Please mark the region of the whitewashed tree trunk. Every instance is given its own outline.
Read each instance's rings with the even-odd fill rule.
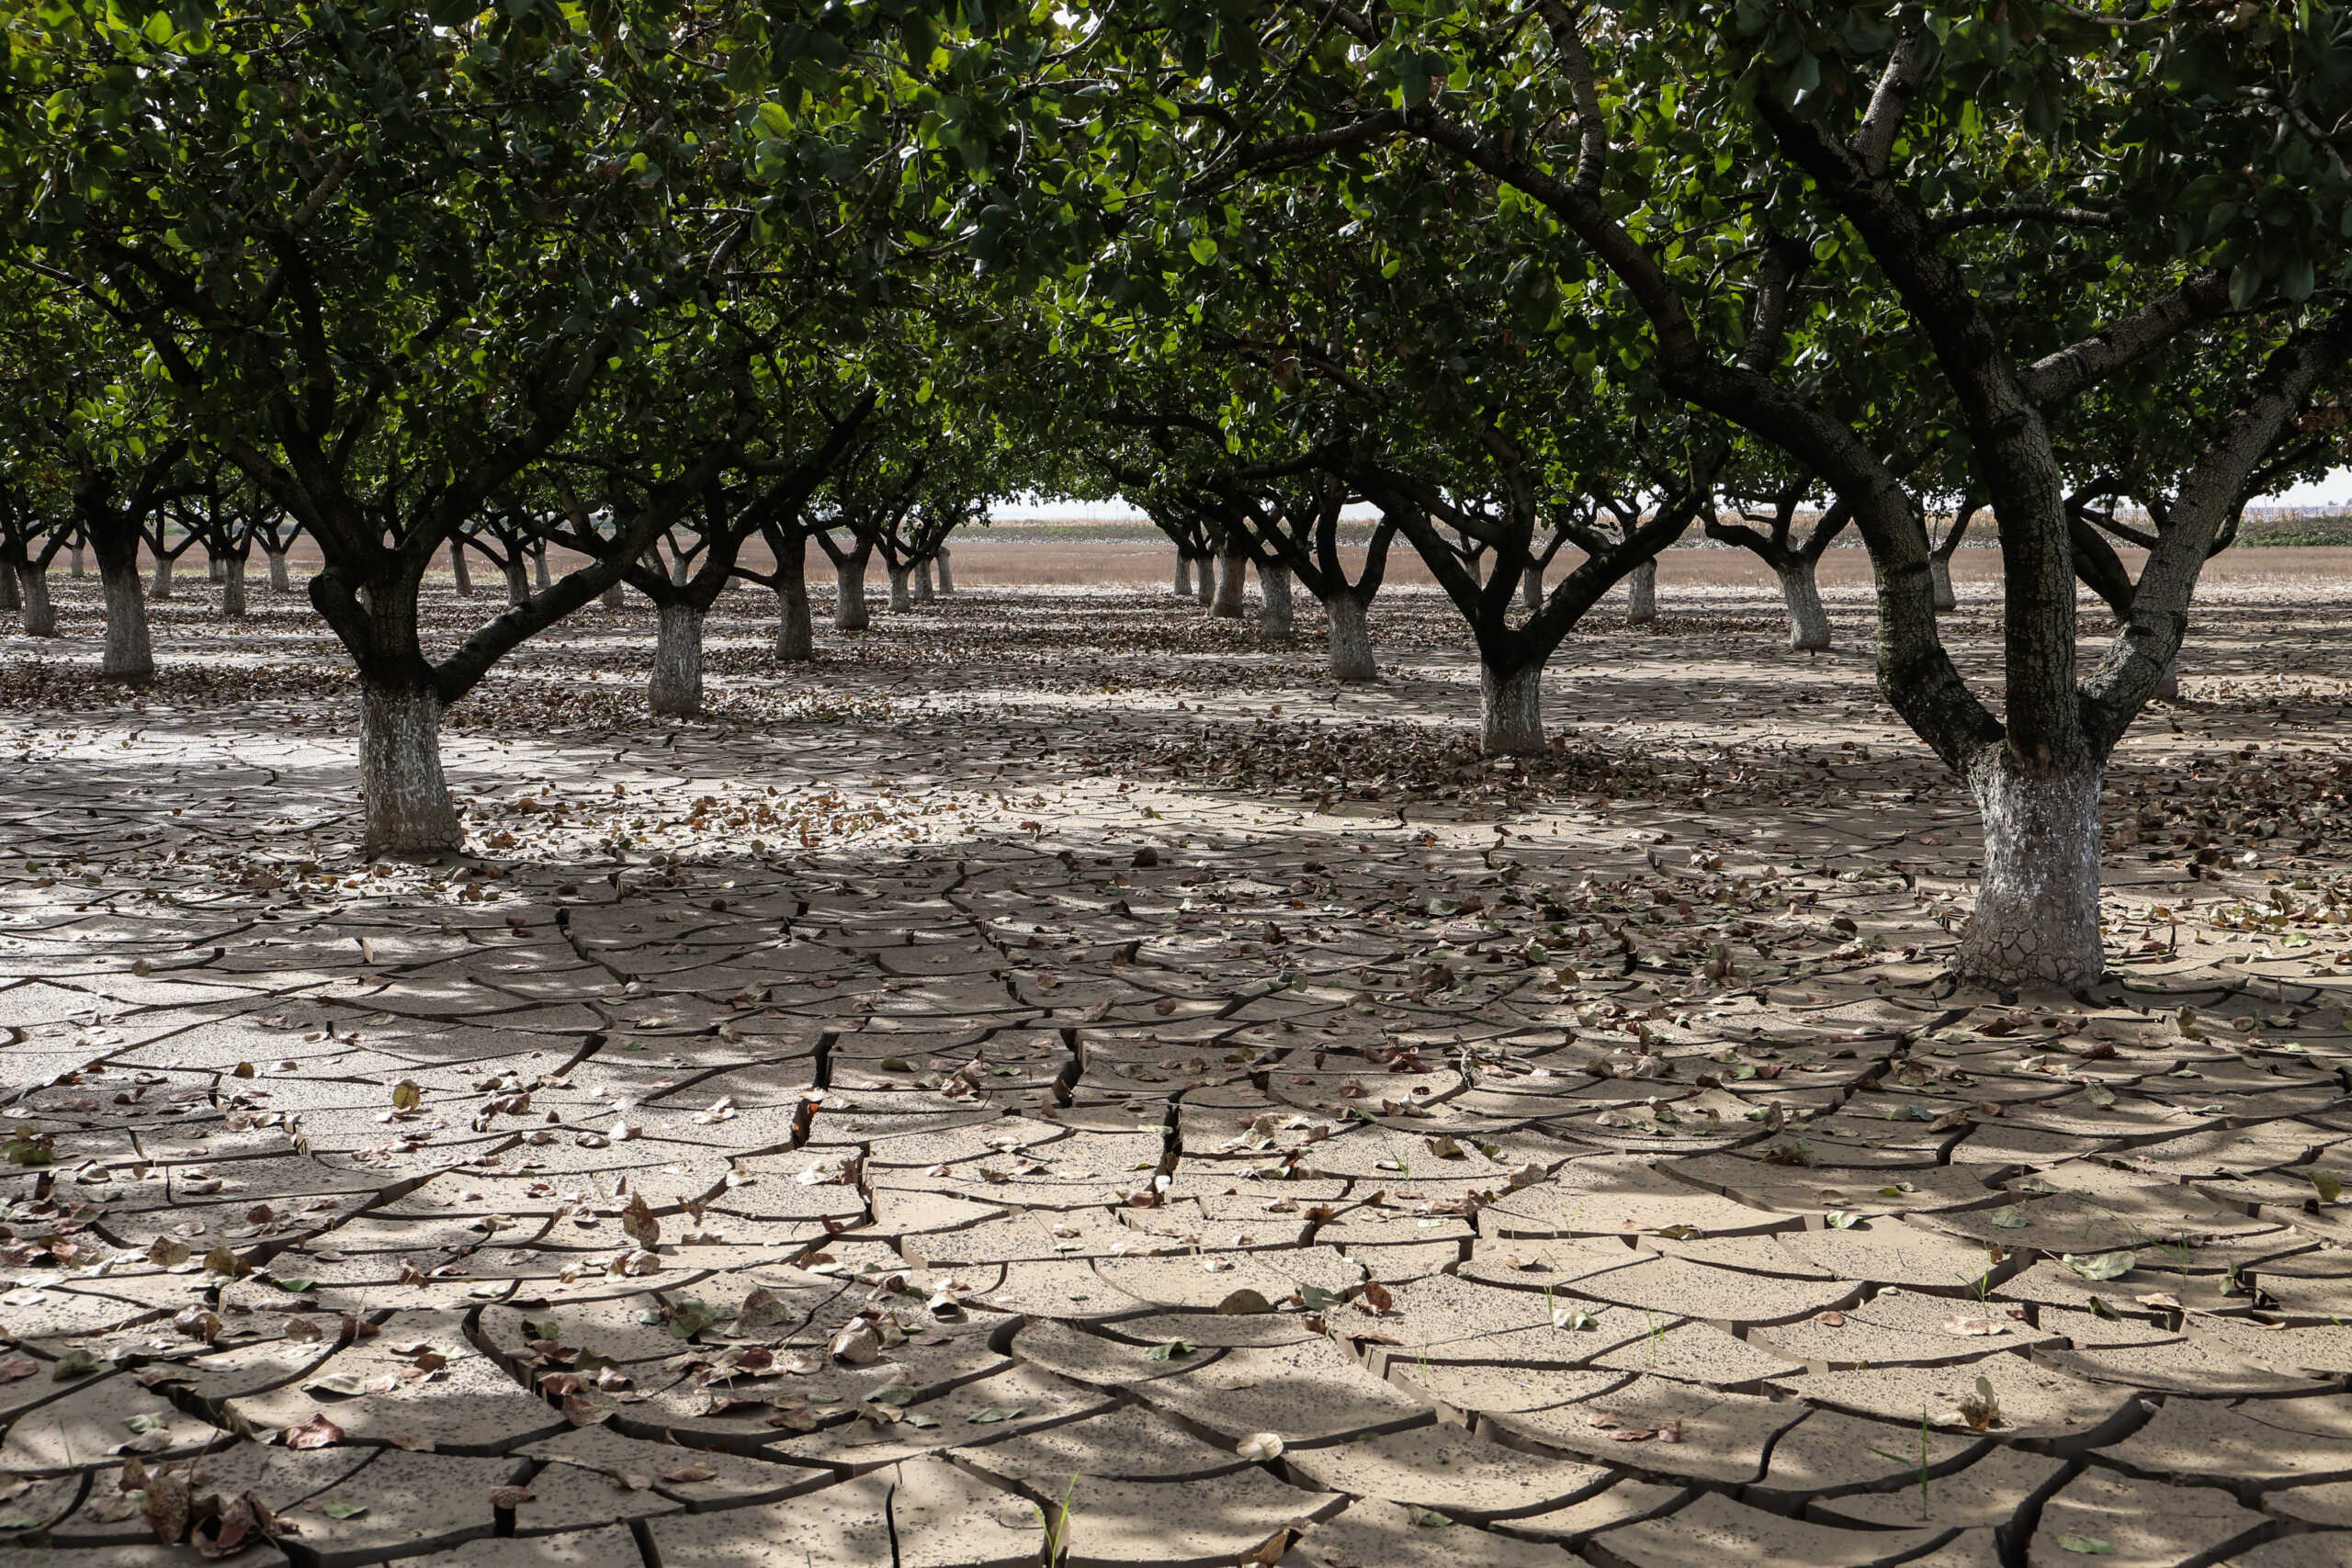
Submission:
[[[538,592],[546,592],[552,586],[548,550],[543,547],[534,552],[536,587]]]
[[[153,601],[164,601],[172,598],[175,558],[159,553],[155,558],[152,588],[148,596]]]
[[[1295,615],[1292,572],[1286,565],[1260,566],[1259,578],[1261,595],[1261,633],[1266,642],[1272,646],[1289,647],[1294,639]]]
[[[1955,970],[1966,980],[1995,987],[2045,985],[2078,990],[2098,979],[2104,968],[2099,926],[2101,770],[2087,765],[2050,773],[2028,773],[2001,749],[1973,768],[1968,784],[1984,819],[1985,859],[1975,910],[1962,938]]]
[[[916,564],[912,575],[912,586],[913,597],[918,604],[930,604],[935,602],[936,594],[932,559],[927,558]]]
[[[246,559],[242,557],[231,557],[220,562],[222,569],[221,616],[228,619],[244,619],[248,614],[245,580]]]
[[[59,635],[55,609],[49,592],[47,569],[36,564],[28,563],[15,569],[19,579],[22,603],[22,625],[25,635],[35,637],[54,637]]]
[[[452,540],[449,546],[449,558],[457,593],[461,597],[472,597],[474,590],[465,547],[461,541]]]
[[[888,585],[889,608],[894,613],[904,613],[911,610],[912,604],[909,583],[910,573],[906,566],[885,564]]]
[[[870,626],[870,617],[865,596],[865,557],[854,557],[835,564],[837,600],[834,617],[835,628],[842,631],[861,631]]]
[[[526,603],[529,596],[528,575],[522,552],[518,549],[511,554],[503,567],[510,607]]]
[[[463,848],[462,828],[446,783],[437,740],[441,705],[430,687],[363,681],[361,697],[360,771],[365,807],[367,855],[424,855]]]
[[[1197,559],[1194,580],[1194,592],[1197,604],[1205,608],[1210,606],[1215,593],[1215,574],[1214,558],[1204,557]]]
[[[1222,618],[1240,618],[1245,613],[1249,561],[1246,556],[1236,554],[1222,554],[1216,558],[1216,573],[1214,595],[1210,604],[1211,615]]]
[[[1956,610],[1957,603],[1951,581],[1948,558],[1931,554],[1929,559],[1929,568],[1934,609],[1940,614]]]
[[[778,623],[775,653],[780,661],[790,663],[806,662],[814,659],[813,624],[810,606],[804,581],[795,580],[788,584],[779,581],[777,590]]]
[[[152,681],[155,673],[145,600],[134,556],[116,570],[108,571],[102,561],[100,573],[106,621],[101,679],[136,683]]]
[[[1802,560],[1790,568],[1775,569],[1784,598],[1789,624],[1789,647],[1795,651],[1822,651],[1832,647],[1831,628],[1818,592],[1815,562]]]
[[[1376,679],[1365,601],[1354,593],[1341,590],[1326,602],[1327,640],[1331,677],[1340,682],[1367,682]]]
[[[1489,756],[1521,756],[1544,752],[1545,743],[1541,707],[1542,665],[1531,665],[1505,674],[1481,664],[1481,753]]]
[[[1530,615],[1540,613],[1544,605],[1545,593],[1544,569],[1539,565],[1531,565],[1521,577],[1521,589],[1524,607]]]
[[[956,588],[953,574],[950,551],[944,545],[939,550],[936,557],[937,581],[937,592],[943,595],[954,594]]]
[[[271,551],[265,549],[267,569],[269,590],[274,594],[289,593],[291,589],[286,551]]]
[[[702,709],[702,682],[704,612],[692,604],[678,603],[658,606],[657,639],[649,687],[649,710],[660,716],[693,716]]]
[[[1190,598],[1193,592],[1192,564],[1191,559],[1180,552],[1177,557],[1171,591],[1178,598]]]
[[[1627,621],[1629,625],[1642,626],[1653,624],[1657,617],[1656,592],[1658,563],[1654,558],[1641,563],[1628,575]]]
[[[86,575],[84,546],[77,544],[68,547],[68,555],[71,579],[83,580]]]

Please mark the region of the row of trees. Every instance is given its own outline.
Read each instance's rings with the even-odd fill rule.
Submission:
[[[65,495],[130,640],[138,550],[200,473],[222,499],[303,530],[325,561],[308,592],[358,670],[370,847],[430,852],[458,839],[435,744],[439,714],[518,642],[625,581],[661,607],[653,696],[673,712],[696,700],[700,621],[756,536],[772,546],[782,652],[807,646],[799,544],[816,539],[850,591],[878,553],[897,589],[992,493],[1126,494],[1145,506],[1228,610],[1254,564],[1270,621],[1286,626],[1294,582],[1323,604],[1338,676],[1370,673],[1364,610],[1399,539],[1442,584],[1479,654],[1486,750],[1541,747],[1543,672],[1593,604],[1693,527],[1758,552],[1785,583],[1796,646],[1823,640],[1813,564],[1849,530],[1874,563],[1881,691],[1977,798],[1987,826],[1986,879],[1960,960],[1973,977],[2080,985],[2099,974],[2098,799],[2107,756],[2175,663],[2199,572],[2251,496],[2332,464],[2352,323],[2352,15],[2344,6],[2003,6],[1262,0],[1030,7],[987,0],[381,3],[314,10],[206,0],[135,9],[53,0],[10,13],[1,134],[8,486]],[[2005,656],[1996,693],[1973,690],[1940,639],[1951,548],[1983,516],[2001,547]],[[419,640],[417,584],[453,542],[499,560],[514,601],[451,649]],[[2119,624],[2096,668],[2077,660],[2079,579]],[[521,563],[553,544],[587,564],[526,586]],[[1360,501],[1377,514],[1366,550],[1341,548],[1340,514]]]

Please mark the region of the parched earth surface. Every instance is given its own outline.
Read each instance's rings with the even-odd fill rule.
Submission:
[[[288,1560],[298,1564],[922,1565],[1068,1563],[2041,1568],[2336,1568],[2352,1560],[2352,1251],[2346,1249],[2347,902],[2352,581],[2222,587],[2189,657],[2187,702],[2153,710],[2116,760],[2109,802],[2110,979],[2087,998],[1958,992],[1939,975],[1978,851],[1965,803],[1871,692],[1861,601],[1837,595],[1839,653],[1785,654],[1772,604],[1734,590],[1673,596],[1657,629],[1626,633],[1606,607],[1554,664],[1551,756],[1489,766],[1470,749],[1473,668],[1434,599],[1383,601],[1379,685],[1335,688],[1317,660],[1144,592],[972,592],[826,645],[813,668],[772,663],[761,595],[735,594],[714,623],[707,721],[642,717],[648,615],[587,613],[451,714],[445,746],[474,852],[437,866],[359,858],[348,682],[313,620],[285,598],[227,628],[187,581],[157,615],[164,677],[142,697],[96,687],[90,585],[60,581],[68,639],[0,648],[0,1565]],[[1980,589],[1953,626],[1973,667],[1998,634]]]

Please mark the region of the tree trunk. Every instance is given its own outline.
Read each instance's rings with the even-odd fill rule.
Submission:
[[[889,608],[894,613],[905,613],[912,609],[909,581],[909,570],[905,566],[885,564],[888,582]]]
[[[155,558],[153,583],[149,597],[155,601],[165,601],[172,597],[175,558],[159,553]]]
[[[1962,979],[1988,986],[2049,985],[2077,991],[2098,979],[2104,969],[2099,930],[2099,803],[2102,771],[2089,764],[2046,773],[2029,773],[2018,766],[2005,747],[1992,750],[1970,771],[1969,784],[1984,819],[1985,863],[1974,913],[1962,935],[1955,968]]]
[[[222,558],[208,551],[207,556],[207,573],[209,582],[217,585],[224,583],[226,573],[225,562]]]
[[[949,550],[942,546],[936,556],[936,581],[937,592],[943,595],[953,594],[956,590]]]
[[[1331,677],[1340,682],[1367,682],[1376,679],[1365,601],[1353,592],[1341,590],[1326,602],[1328,648]]]
[[[1180,551],[1177,557],[1172,585],[1172,593],[1179,598],[1191,598],[1193,592],[1192,570],[1192,560]]]
[[[463,848],[462,828],[445,780],[437,739],[441,706],[437,695],[426,686],[363,680],[361,693],[360,773],[365,807],[367,856],[424,855]]]
[[[836,563],[837,599],[834,619],[835,629],[842,631],[862,631],[870,626],[870,618],[865,597],[865,557],[858,556]]]
[[[670,573],[672,581],[675,586],[684,586],[692,579],[688,558],[682,554],[674,557],[672,562]]]
[[[1215,592],[1215,579],[1214,558],[1202,556],[1195,560],[1194,593],[1197,604],[1206,608],[1211,604]]]
[[[449,547],[449,558],[457,593],[461,597],[471,598],[474,591],[465,546],[461,541],[452,540]]]
[[[935,602],[936,591],[933,581],[933,562],[929,559],[925,559],[916,565],[913,570],[912,588],[914,600],[920,604],[930,604]]]
[[[15,569],[20,581],[24,634],[29,637],[49,638],[59,636],[55,610],[48,590],[46,568],[27,562]]]
[[[550,569],[547,550],[543,547],[534,553],[536,587],[537,592],[546,592],[551,586]]]
[[[658,605],[657,639],[649,687],[649,710],[657,716],[694,716],[701,712],[704,611],[683,602]]]
[[[1295,615],[1292,574],[1288,566],[1260,566],[1259,576],[1261,602],[1260,621],[1261,636],[1271,646],[1288,647],[1293,643]]]
[[[1213,597],[1210,603],[1211,615],[1222,618],[1240,618],[1245,613],[1249,561],[1247,557],[1239,554],[1222,554],[1216,558],[1216,574]]]
[[[152,681],[155,673],[145,600],[137,567],[135,547],[112,564],[101,558],[100,572],[106,622],[101,679],[140,684]]]
[[[4,569],[0,569],[0,614],[17,612],[24,606],[17,570],[13,563]]]
[[[1482,663],[1480,750],[1487,756],[1521,756],[1540,754],[1546,749],[1541,709],[1541,664],[1530,665],[1504,674]]]
[[[2166,701],[2179,701],[2181,697],[2179,652],[2177,649],[2173,658],[2168,661],[2153,695]]]
[[[291,592],[286,551],[266,551],[270,592],[276,594]]]
[[[600,596],[601,608],[608,612],[621,612],[627,607],[623,583],[616,580],[603,591]]]
[[[1531,565],[1521,575],[1521,589],[1523,604],[1529,615],[1539,614],[1544,606],[1544,569],[1539,565]]]
[[[1930,554],[1929,568],[1934,609],[1939,613],[1952,612],[1958,607],[1951,581],[1948,558]]]
[[[1819,595],[1815,561],[1802,560],[1791,566],[1776,569],[1786,606],[1790,631],[1789,646],[1792,650],[1813,652],[1828,649],[1832,644],[1831,628]]]
[[[510,607],[526,604],[529,596],[528,575],[522,552],[517,549],[511,553],[503,567]]]
[[[85,566],[84,547],[77,544],[69,547],[70,577],[75,580],[83,580],[85,576]]]
[[[1653,625],[1657,617],[1656,592],[1658,563],[1653,558],[1636,566],[1627,578],[1627,624],[1636,626]]]
[[[232,557],[219,562],[222,569],[222,585],[221,616],[228,619],[244,619],[248,614],[245,581],[246,558]]]

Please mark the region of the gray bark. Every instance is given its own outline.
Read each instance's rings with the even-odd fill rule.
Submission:
[[[222,558],[207,551],[207,574],[209,582],[216,585],[222,584],[225,581],[225,563]]]
[[[43,567],[28,563],[15,569],[20,582],[22,604],[22,623],[25,635],[36,637],[54,637],[58,636],[56,614],[48,588],[47,572]]]
[[[676,603],[658,606],[657,639],[649,687],[650,712],[658,716],[692,716],[701,712],[704,612],[689,604]]]
[[[244,619],[248,614],[245,581],[246,558],[240,557],[232,557],[219,563],[222,569],[221,586],[222,590],[221,616],[228,619]]]
[[[1931,555],[1929,558],[1929,570],[1934,609],[1939,613],[1947,613],[1956,610],[1957,603],[1951,581],[1948,558]]]
[[[1193,592],[1192,561],[1180,551],[1177,557],[1171,592],[1179,598],[1190,598]]]
[[[1531,665],[1503,675],[1482,664],[1480,750],[1486,756],[1521,756],[1539,754],[1546,750],[1541,708],[1542,665]]]
[[[1365,602],[1355,594],[1342,590],[1326,602],[1327,635],[1331,677],[1341,682],[1368,682],[1376,678]]]
[[[510,606],[519,605],[527,602],[529,595],[528,576],[522,553],[519,549],[511,554],[503,568]]]
[[[692,576],[687,558],[681,554],[674,557],[671,566],[671,576],[673,585],[684,586]]]
[[[69,547],[70,576],[76,581],[85,578],[85,547],[77,544]]]
[[[291,589],[286,552],[265,550],[270,592],[279,594],[290,592]]]
[[[172,598],[175,558],[167,555],[158,554],[154,561],[153,585],[149,593],[150,599],[163,601]]]
[[[471,597],[474,591],[465,546],[461,541],[452,540],[449,547],[449,558],[457,593],[461,597]]]
[[[106,623],[101,679],[137,683],[152,681],[155,673],[145,600],[134,557],[117,571],[100,570]]]
[[[16,570],[12,566],[6,570],[0,570],[0,613],[15,613],[22,608],[21,591]]]
[[[1240,618],[1245,611],[1249,560],[1245,555],[1225,554],[1216,558],[1216,572],[1213,597],[1210,602],[1211,615],[1222,618]]]
[[[937,592],[943,595],[953,594],[956,590],[952,567],[950,551],[943,545],[936,556],[937,580]]]
[[[926,559],[914,566],[912,577],[912,588],[914,600],[920,604],[934,603],[936,596],[932,560]]]
[[[905,613],[912,609],[908,569],[902,566],[885,564],[888,580],[889,609],[894,613]]]
[[[361,698],[360,772],[366,818],[365,854],[399,856],[424,855],[462,848],[463,830],[446,784],[438,745],[440,702],[431,688],[363,682]]]
[[[854,557],[836,564],[837,600],[834,619],[835,629],[842,631],[861,631],[870,626],[870,617],[865,596],[865,557]]]
[[[1521,588],[1523,605],[1530,615],[1541,613],[1544,601],[1544,586],[1543,567],[1532,565],[1521,576]]]
[[[2179,651],[2177,649],[2172,659],[2168,661],[2154,691],[2154,696],[2168,701],[2179,701],[2181,696]]]
[[[1289,647],[1294,639],[1295,615],[1292,574],[1288,566],[1260,566],[1259,576],[1261,604],[1260,622],[1261,636],[1272,646]]]
[[[623,583],[616,580],[601,593],[600,603],[603,609],[609,612],[618,612],[627,608]]]
[[[547,549],[543,547],[534,553],[536,587],[538,592],[547,592],[551,586],[550,570]]]
[[[1792,650],[1814,652],[1828,649],[1832,645],[1831,628],[1818,592],[1815,562],[1802,561],[1793,566],[1776,570],[1786,605],[1790,632],[1789,647]]]
[[[1215,571],[1213,558],[1204,557],[1197,559],[1194,580],[1194,591],[1196,601],[1202,607],[1209,607],[1215,595]]]
[[[807,662],[814,659],[813,622],[805,582],[795,581],[787,584],[780,583],[777,591],[778,605],[778,625],[775,641],[775,654],[779,660],[789,663]]]
[[[1963,980],[2000,987],[2043,984],[2078,991],[2099,978],[2104,966],[2098,923],[2100,878],[2098,808],[2102,772],[2093,765],[2045,774],[2021,769],[2005,747],[1996,747],[1973,767],[1968,783],[1984,818],[1985,863],[1974,913],[1962,937],[1955,969]]]
[[[1653,558],[1636,566],[1627,578],[1627,621],[1629,625],[1642,626],[1653,624],[1657,617],[1656,592],[1657,573],[1657,562]]]

